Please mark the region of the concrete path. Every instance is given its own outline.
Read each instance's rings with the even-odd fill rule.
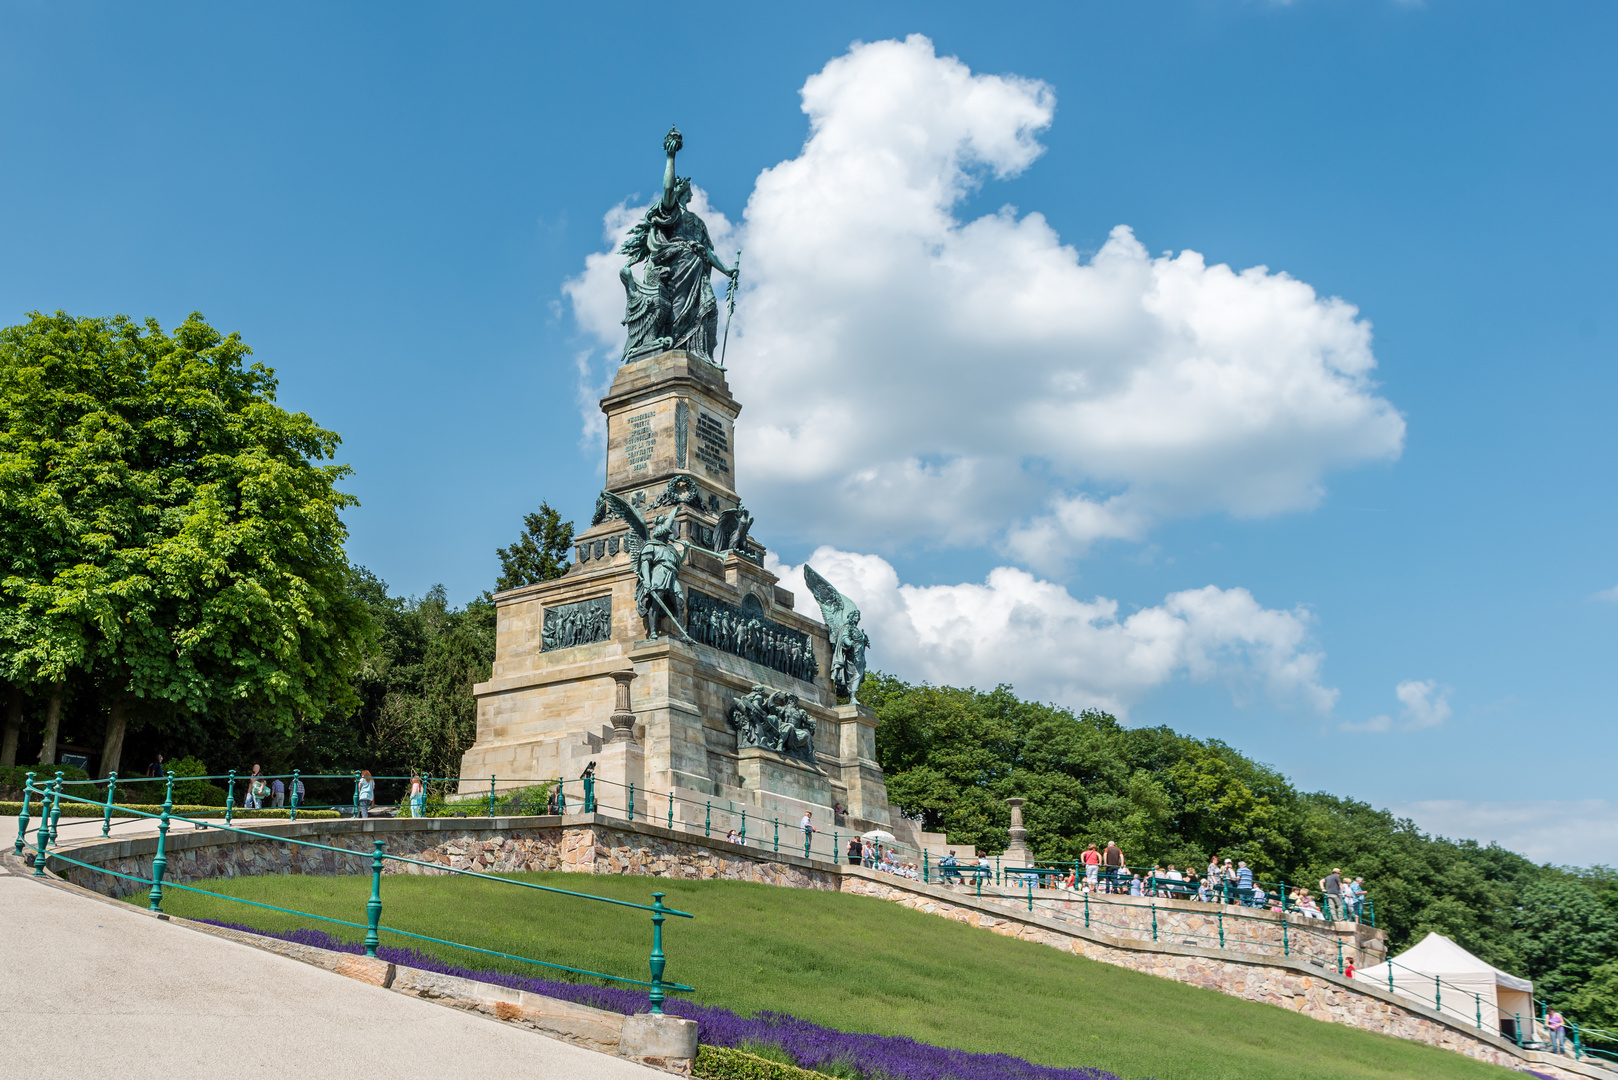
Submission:
[[[481,1017],[414,999],[143,914],[125,904],[98,901],[0,869],[0,1055],[6,1075],[37,1080],[115,1075],[121,1080],[174,1080],[325,1075],[382,1080],[451,1080],[462,1077],[565,1077],[569,1080],[668,1080],[668,1074]]]

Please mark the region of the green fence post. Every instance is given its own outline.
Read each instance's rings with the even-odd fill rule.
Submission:
[[[169,819],[172,806],[173,771],[168,774],[165,797],[159,820],[159,836],[152,866],[153,885],[149,893],[149,910],[161,912],[162,888],[162,881],[166,867],[166,838],[169,827]]]
[[[354,771],[353,775],[354,783],[354,789],[353,804],[355,808],[355,814],[358,815],[359,793],[360,776],[358,771]]]
[[[981,898],[982,894],[981,888],[983,879],[985,875],[980,872],[974,874],[976,881],[976,893],[978,898]]]
[[[1522,1036],[1521,1013],[1514,1013],[1514,1019],[1515,1039],[1516,1045],[1520,1048],[1522,1044]]]
[[[631,781],[628,786],[628,801],[627,812],[628,820],[634,821],[634,803],[635,785]]]
[[[50,826],[50,841],[53,846],[57,844],[59,817],[60,819],[60,802],[63,783],[63,772],[57,772],[55,777],[54,790],[51,803]]]
[[[1388,989],[1390,994],[1394,993],[1394,987],[1393,964],[1390,958],[1387,962],[1388,970]]]
[[[290,801],[289,820],[295,821],[297,818],[297,813],[299,804],[298,799],[298,789],[300,782],[300,771],[295,769],[293,775],[293,780]]]
[[[1339,974],[1342,974],[1344,970],[1344,964],[1341,938],[1337,940],[1337,966]]]
[[[595,779],[593,775],[583,777],[585,807],[584,812],[588,814],[594,814],[597,810],[597,801],[595,791]]]
[[[1475,994],[1476,1018],[1477,1029],[1481,1030],[1481,998],[1479,994]]]
[[[1289,927],[1288,916],[1283,909],[1281,920],[1283,943],[1283,957],[1290,956],[1289,943]],[[1390,990],[1392,977],[1390,968]]]
[[[30,799],[32,792],[32,787],[36,774],[30,771],[26,776],[20,815],[18,833],[14,846],[14,854],[20,858],[27,844],[26,835],[28,824],[30,820]]]
[[[227,828],[231,826],[233,817],[234,803],[234,795],[235,769],[229,770],[229,778],[227,790],[227,800],[225,806],[225,824]]]
[[[1033,909],[1033,879],[1030,878],[1026,881],[1028,893],[1027,904],[1030,913]],[[1155,924],[1155,916],[1154,921]]]
[[[112,771],[108,777],[108,784],[102,834],[103,838],[107,838],[110,833],[110,827],[117,773]]]
[[[1157,915],[1154,900],[1151,904],[1152,938],[1154,942],[1158,940],[1158,936]]]
[[[1573,1035],[1573,1043],[1576,1061],[1582,1061],[1582,1041],[1578,1024],[1572,1023]]]
[[[741,817],[741,827],[739,837],[741,845],[746,847],[747,839],[747,828],[746,811],[744,807]]]
[[[367,957],[375,957],[379,943],[379,927],[382,904],[380,893],[384,861],[382,839],[374,840],[372,867],[373,880],[371,896],[367,903],[367,914],[368,924],[364,943]]]
[[[704,835],[707,836],[711,835],[711,800],[705,804],[705,826]]]
[[[650,1003],[650,1013],[661,1016],[664,997],[662,978],[666,962],[662,946],[661,934],[665,908],[662,902],[664,894],[660,892],[653,892],[654,901],[652,918],[653,928],[653,943],[649,963],[652,979],[652,984],[649,995]]]
[[[997,886],[1001,885],[1001,858],[997,854],[995,862],[995,882]]]
[[[779,851],[779,819],[772,819],[774,824],[774,851],[778,853]]]
[[[487,817],[494,818],[495,791],[495,776],[491,773]],[[588,778],[587,780],[587,801],[586,812],[591,812],[588,803]]]
[[[1441,1011],[1441,978],[1435,974],[1435,1011]]]
[[[672,832],[674,825],[674,807],[675,797],[672,789],[669,793],[668,818],[668,827]]]
[[[811,848],[813,833],[811,829],[804,829],[805,841],[804,857],[808,860],[811,856]]]
[[[1223,925],[1223,911],[1221,907],[1217,913],[1219,947],[1223,950],[1226,946]]]
[[[1090,926],[1090,916],[1089,893],[1087,892],[1083,894],[1084,898],[1084,908],[1085,926],[1087,930]]]
[[[49,783],[44,786],[41,797],[41,814],[36,836],[36,848],[34,876],[44,876],[44,870],[47,846],[49,842]]]

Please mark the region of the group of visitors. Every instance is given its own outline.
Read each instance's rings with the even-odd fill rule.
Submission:
[[[896,850],[870,837],[850,837],[845,852],[847,865],[859,865],[914,880],[920,880],[922,876],[920,869],[915,863],[902,860]]]
[[[259,764],[254,764],[246,780],[246,791],[243,805],[245,809],[283,808],[290,792],[297,807],[306,803],[306,791],[302,778],[295,778],[292,785],[284,783],[282,777],[265,777]],[[375,804],[375,782],[370,770],[360,770],[356,790],[356,813],[359,818],[368,818]],[[412,770],[406,803],[412,817],[425,817],[426,792],[423,779],[419,772]]]
[[[1073,871],[1058,882],[1059,887],[1083,893],[1183,899],[1282,910],[1281,893],[1267,891],[1244,860],[1211,858],[1203,875],[1188,867],[1183,872],[1172,863],[1155,865],[1146,871],[1129,868],[1116,841],[1109,841],[1103,851],[1092,843],[1081,856],[1082,879]],[[1356,921],[1362,918],[1367,894],[1362,877],[1346,878],[1338,867],[1319,882],[1324,906],[1305,888],[1293,888],[1286,897],[1286,907],[1311,918]]]

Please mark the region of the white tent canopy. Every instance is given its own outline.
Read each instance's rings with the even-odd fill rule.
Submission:
[[[1413,998],[1430,1009],[1436,1005],[1441,1012],[1473,1026],[1480,1021],[1489,1031],[1500,1031],[1501,1021],[1522,1017],[1525,1022],[1533,1018],[1532,983],[1495,968],[1441,934],[1429,933],[1423,940],[1390,961],[1356,971],[1354,976],[1387,987],[1391,976],[1393,991]]]

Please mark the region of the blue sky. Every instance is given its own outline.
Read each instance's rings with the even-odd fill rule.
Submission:
[[[489,587],[501,546],[540,499],[583,516],[599,484],[600,452],[583,414],[612,366],[607,214],[644,203],[659,180],[661,133],[677,122],[715,231],[741,240],[760,269],[739,305],[733,383],[744,402],[738,481],[787,570],[817,551],[879,616],[873,663],[916,677],[1014,680],[1021,691],[1225,740],[1313,787],[1393,805],[1435,830],[1499,840],[1557,861],[1618,861],[1618,812],[1608,800],[1618,624],[1614,497],[1615,277],[1613,11],[1606,5],[1259,3],[982,5],[818,4],[813,9],[601,7],[284,5],[258,12],[199,5],[0,4],[0,319],[38,309],[179,319],[192,309],[241,334],[281,377],[282,401],[341,433],[357,496],[350,553],[404,593],[443,582],[458,601]],[[1221,410],[1192,395],[1175,408],[1073,404],[1072,431],[1018,444],[1020,424],[985,421],[1054,409],[1032,371],[1184,372],[1199,348],[1265,385]],[[1201,311],[1247,328],[1222,345],[1194,334],[1168,359],[1152,352],[1178,308],[1111,353],[1099,325],[1139,299],[1097,287],[1093,319],[1063,291],[1109,250],[1162,296],[1179,279]],[[905,208],[849,179],[912,127],[979,150],[907,163],[961,189],[930,210],[937,236],[855,228],[849,207]],[[915,474],[915,506],[858,489],[825,436],[845,422],[842,451]],[[912,295],[910,266],[941,273],[923,249],[949,251],[942,299]],[[1286,290],[1284,275],[1313,289],[1283,318],[1265,298]],[[1358,374],[1312,364],[1321,352],[1375,358]],[[983,369],[1007,372],[1004,400],[972,389]],[[809,99],[827,130],[857,137],[809,145]],[[1313,341],[1251,365],[1291,328]],[[980,115],[949,95],[974,86],[993,99]],[[1161,420],[1178,451],[1134,439]],[[1020,306],[1038,280],[1056,283],[1047,306]],[[862,329],[845,341],[817,304]],[[1226,282],[1206,267],[1265,271]],[[1122,224],[1139,250],[1107,246]]]

